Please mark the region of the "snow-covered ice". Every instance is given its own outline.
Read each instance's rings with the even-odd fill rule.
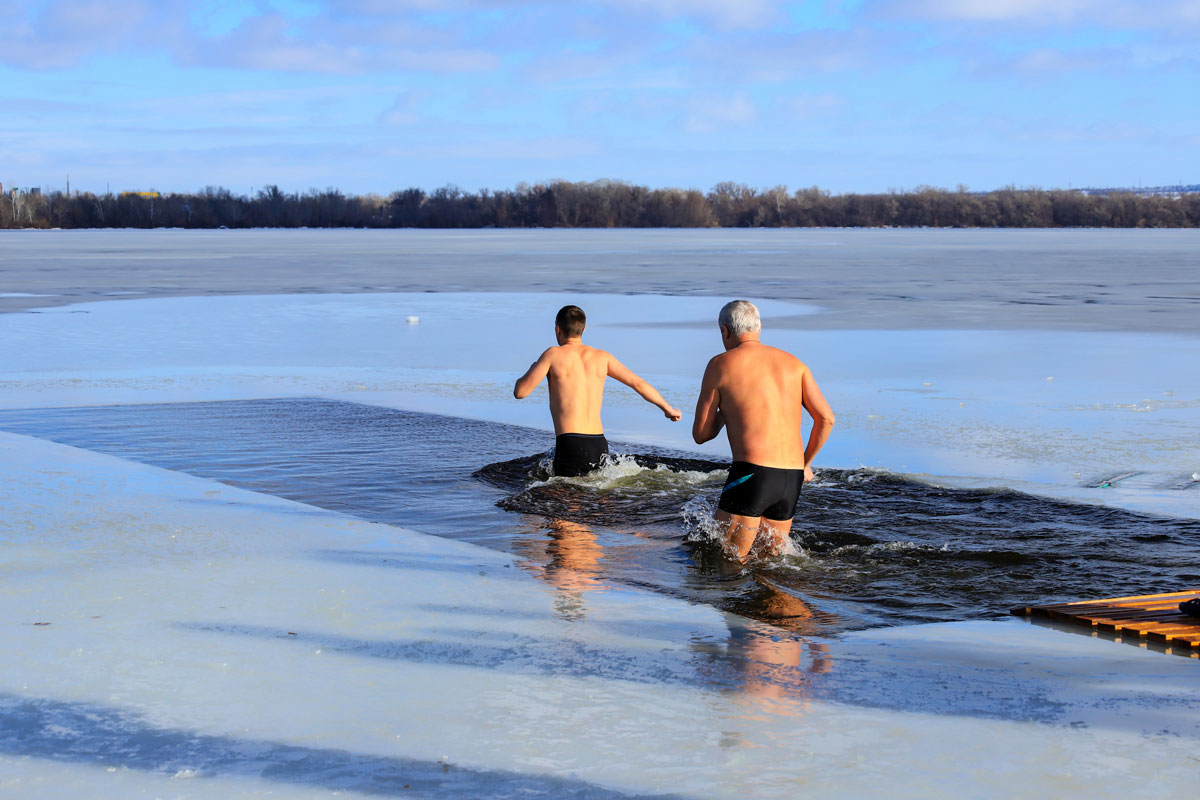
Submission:
[[[733,616],[636,589],[590,592],[587,618],[567,620],[554,613],[555,589],[514,567],[512,557],[27,437],[0,433],[0,499],[5,509],[2,600],[9,630],[0,663],[0,791],[10,796],[310,797],[337,791],[368,796],[604,797],[625,794],[712,798],[787,797],[814,791],[856,797],[885,790],[890,797],[1134,796],[1152,781],[1156,792],[1183,791],[1194,780],[1200,719],[1194,662],[1019,623],[970,623],[890,629],[810,643]]]

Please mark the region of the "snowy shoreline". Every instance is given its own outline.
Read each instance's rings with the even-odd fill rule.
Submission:
[[[555,588],[512,567],[512,557],[27,437],[0,433],[0,479],[7,522],[4,596],[11,645],[0,658],[0,758],[7,790],[24,796],[81,793],[100,798],[169,792],[189,797],[315,796],[333,789],[387,796],[570,796],[792,797],[797,783],[855,796],[887,786],[892,796],[956,797],[967,784],[980,796],[1135,793],[1151,777],[1159,788],[1190,786],[1198,715],[1179,711],[1194,706],[1195,662],[1013,621],[915,626],[849,634],[830,641],[800,639],[743,619],[640,590],[615,588],[589,593],[587,617],[569,622],[553,613]]]

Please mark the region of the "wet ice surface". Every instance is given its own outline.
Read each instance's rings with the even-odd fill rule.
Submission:
[[[619,585],[587,593],[585,614],[563,614],[573,589],[531,576],[513,556],[36,439],[0,432],[0,558],[7,647],[0,649],[0,787],[13,796],[319,797],[338,792],[345,796],[794,798],[798,786],[836,796],[961,797],[964,786],[977,796],[1135,796],[1151,778],[1156,791],[1184,790],[1195,778],[1194,746],[1200,735],[1194,662],[1011,621],[899,627],[820,642],[710,608]]]
[[[798,554],[736,570],[722,560],[704,525],[725,478],[725,464],[614,443],[614,461],[594,476],[569,480],[549,478],[545,464],[549,434],[527,428],[325,400],[297,399],[0,412],[0,429],[39,436],[390,524],[501,549],[524,557],[530,572],[565,590],[563,614],[585,614],[587,592],[618,583],[649,588],[811,634],[826,634],[867,626],[996,618],[1015,606],[1183,589],[1200,583],[1200,521],[1153,516],[1097,506],[1044,499],[1008,490],[939,488],[875,470],[820,470],[818,480],[804,488],[794,538]]]
[[[149,296],[232,294],[408,291],[610,293],[786,298],[827,308],[820,320],[797,318],[783,323],[817,330],[988,329],[1191,332],[1200,306],[1199,230],[1024,230],[809,229],[557,230],[482,230],[8,231],[0,233],[0,290],[43,293],[31,307],[142,292]],[[30,308],[29,298],[0,298],[0,311]]]

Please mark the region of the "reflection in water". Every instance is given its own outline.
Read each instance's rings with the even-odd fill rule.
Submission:
[[[811,702],[813,677],[828,674],[833,670],[833,657],[827,645],[801,636],[799,632],[821,633],[837,626],[839,620],[834,615],[814,609],[808,602],[759,575],[752,576],[761,591],[755,603],[757,618],[772,623],[764,626],[751,620],[729,617],[729,636],[722,642],[693,642],[693,651],[703,656],[696,665],[701,676],[712,669],[711,658],[718,657],[724,674],[733,674],[739,685],[728,693],[740,721],[760,720],[763,716],[800,716]],[[573,520],[526,515],[514,550],[525,558],[521,566],[556,589],[555,612],[564,620],[575,622],[585,617],[587,592],[606,590],[602,567],[606,551],[592,527]],[[746,745],[727,733],[726,746]]]
[[[739,701],[749,715],[756,711],[780,715],[798,716],[806,707],[811,695],[811,675],[829,674],[833,667],[832,655],[827,645],[807,640],[794,634],[768,628],[733,626],[731,630],[730,649],[741,655],[745,663],[744,671],[745,681]],[[794,595],[778,590],[762,577],[755,577],[768,593],[760,605],[762,617],[793,631],[803,628],[818,629],[813,621],[818,615],[809,604]]]
[[[558,590],[554,608],[563,619],[573,621],[583,618],[585,609],[584,596],[586,592],[604,590],[605,586],[600,575],[604,550],[591,528],[585,524],[563,519],[546,519],[529,516],[522,526],[522,534],[514,541],[513,550],[524,557],[523,567]]]
[[[765,716],[801,716],[809,707],[821,678],[833,671],[834,661],[828,645],[754,620],[727,616],[729,636],[722,641],[696,639],[691,645],[698,658],[697,670],[703,674],[708,661],[718,657],[730,668],[740,684],[729,693],[731,717],[743,721],[760,720]],[[796,604],[802,602],[795,598],[780,598],[791,615],[803,615]],[[748,744],[727,731],[727,745]]]
[[[776,584],[764,575],[755,573],[754,580],[763,589],[756,602],[758,610],[757,618],[797,633],[822,633],[839,627],[839,620],[836,614],[829,611],[816,609],[811,604],[795,594],[793,590],[786,589]]]
[[[760,714],[771,714],[779,716],[799,716],[807,709],[812,697],[812,676],[831,673],[833,666],[833,659],[828,646],[778,632],[735,627],[731,629],[730,649],[740,653],[744,662],[742,691],[735,697],[745,719],[753,719]]]
[[[804,642],[798,635],[834,631],[863,623],[833,616],[792,593],[771,586],[806,586],[805,598],[814,575],[779,575],[779,566],[757,564],[751,569],[720,564],[712,549],[682,543],[681,507],[694,497],[718,493],[724,477],[725,464],[661,453],[619,457],[599,475],[571,481],[550,478],[541,467],[547,435],[529,429],[331,401],[294,399],[0,412],[0,428],[44,437],[371,519],[512,551],[524,558],[525,568],[556,590],[555,613],[572,622],[585,617],[588,594],[619,585],[637,585],[769,622],[775,629],[730,616],[731,634],[707,645],[712,657],[696,661],[697,672],[722,670],[721,685],[740,684],[747,706],[793,711],[809,689],[808,678],[821,672],[820,647]]]

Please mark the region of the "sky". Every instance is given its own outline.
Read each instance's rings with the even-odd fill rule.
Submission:
[[[251,194],[272,183],[289,192],[331,188],[354,194],[387,194],[408,187],[514,188],[522,182],[620,180],[648,186],[708,189],[720,181],[847,192],[906,190],[925,185],[953,188],[1124,186],[1200,183],[1200,0],[811,0],[176,0],[29,0],[0,3],[0,184],[16,186],[85,191],[197,191],[211,185]]]

